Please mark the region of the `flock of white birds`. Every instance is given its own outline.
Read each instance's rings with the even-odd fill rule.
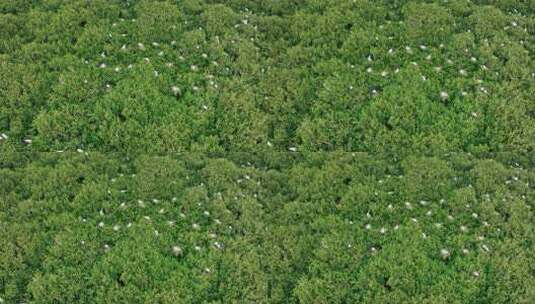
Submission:
[[[378,75],[386,79],[391,78],[405,68],[409,69],[414,68],[411,72],[419,73],[423,82],[436,78],[441,83],[456,70],[459,77],[466,79],[464,88],[452,88],[439,90],[436,94],[436,99],[446,103],[452,98],[452,94],[456,96],[466,97],[470,94],[482,93],[487,95],[491,93],[484,79],[493,75],[500,76],[500,69],[493,69],[476,57],[473,50],[465,48],[464,52],[465,58],[458,58],[454,61],[446,56],[447,45],[442,43],[436,47],[432,47],[424,45],[402,45],[385,49],[381,58],[375,59],[373,55],[368,55],[360,65],[350,64],[351,68],[357,73],[364,71],[371,77]],[[188,57],[180,47],[180,43],[174,40],[170,42],[140,42],[131,44],[116,42],[107,42],[119,52],[132,54],[133,62],[118,63],[112,65],[119,57],[110,52],[102,51],[97,58],[82,60],[86,65],[95,65],[102,70],[111,70],[117,73],[121,73],[125,70],[131,69],[139,63],[139,58],[143,58],[141,62],[145,64],[152,64],[154,77],[159,77],[173,71],[188,72],[199,74],[198,83],[193,83],[190,87],[177,83],[170,85],[168,93],[178,98],[188,91],[195,93],[209,87],[219,89],[217,80],[218,76],[212,74],[221,70],[210,69],[209,64],[217,68],[221,64],[214,60],[207,64],[211,56],[201,50],[201,45],[195,46],[201,56],[193,54]],[[403,57],[403,61],[411,65],[401,64],[389,67],[384,67],[385,59],[404,54],[410,57]],[[107,33],[110,38],[118,36],[123,40],[129,38],[130,33]],[[257,26],[252,26],[246,18],[234,27],[248,26],[257,31]],[[202,101],[202,98],[198,98],[200,108],[206,111],[210,106]],[[517,21],[513,21],[504,30],[521,27]],[[0,142],[9,139],[8,132],[0,134]],[[468,114],[473,118],[478,118],[480,114],[474,111]],[[32,142],[32,138],[26,138],[22,141],[29,146]],[[375,88],[371,90],[373,96],[380,94],[379,89]],[[490,40],[486,39],[482,41],[484,47],[489,47]],[[106,83],[104,88],[108,91],[113,89],[111,84]],[[296,152],[298,147],[288,147],[289,151]],[[386,25],[379,25],[379,30],[384,30]],[[517,42],[523,46],[525,41],[521,40]],[[229,67],[224,67],[225,72],[229,73]],[[130,23],[136,23],[137,19],[131,19]],[[395,36],[389,36],[387,40],[393,40]],[[219,37],[215,37],[216,42],[221,43]],[[103,80],[109,76],[102,74]],[[522,31],[527,32],[527,28],[523,27]],[[189,71],[183,70],[189,65]],[[267,142],[267,146],[272,146],[271,142]],[[121,19],[122,23],[130,20]],[[112,28],[116,27],[118,23],[114,23]],[[525,53],[529,54],[528,50],[524,48]],[[535,71],[531,76],[535,79]],[[470,98],[466,98],[466,102],[470,102]],[[440,75],[446,72],[448,76]],[[124,77],[130,77],[127,73]],[[350,85],[349,90],[354,89]],[[392,22],[386,24],[391,26]]]
[[[209,250],[225,250],[224,239],[232,236],[233,227],[214,216],[210,210],[211,204],[216,204],[224,198],[220,191],[213,197],[197,203],[196,215],[190,215],[180,212],[182,203],[180,198],[174,197],[168,200],[157,198],[131,198],[127,185],[136,178],[136,174],[126,175],[122,174],[110,179],[108,193],[114,197],[112,204],[106,210],[102,209],[79,218],[80,222],[100,231],[117,235],[116,241],[128,235],[128,230],[135,225],[149,229],[154,238],[166,237],[165,234],[174,239],[174,243],[165,251],[179,259]],[[484,194],[480,202],[466,204],[462,210],[452,210],[446,198],[435,201],[421,200],[416,202],[402,201],[389,203],[382,202],[378,209],[375,202],[361,202],[362,206],[355,206],[361,211],[368,203],[370,211],[355,218],[344,220],[347,224],[364,229],[372,239],[383,240],[391,235],[396,238],[415,229],[421,232],[421,238],[446,240],[446,242],[435,254],[437,258],[447,261],[454,257],[484,254],[492,254],[492,243],[495,237],[502,233],[499,223],[492,223],[502,216],[495,210],[493,215],[482,215],[477,205],[500,199],[490,194]],[[387,175],[384,179],[376,180],[375,196],[395,197],[396,193],[388,189],[389,180],[404,180],[404,175],[396,176]],[[514,175],[505,182],[505,186],[520,186],[529,189],[529,184],[520,178],[524,172],[523,168],[516,166]],[[204,236],[196,243],[190,240],[177,238],[174,229],[183,232],[202,232]],[[239,198],[250,197],[259,202],[263,199],[255,192],[238,190],[233,198],[239,205]],[[501,203],[506,204],[511,200],[522,200],[527,212],[532,208],[526,202],[526,196],[516,197],[508,195],[501,197]],[[246,174],[235,181],[237,186],[247,181],[261,188],[261,181]],[[102,253],[105,254],[113,249],[113,244],[102,243]],[[376,255],[381,249],[371,245],[369,249],[370,256]],[[479,278],[481,269],[473,269],[471,275]],[[390,225],[385,223],[394,218],[399,222]],[[347,247],[350,251],[356,244],[347,243]],[[210,274],[212,268],[207,266],[203,271]],[[87,240],[80,240],[80,246],[84,246]],[[205,187],[205,183],[200,183],[198,187]],[[222,239],[216,231],[224,234]],[[153,225],[143,225],[144,221]],[[230,210],[226,209],[227,213],[231,214]],[[395,199],[387,199],[388,202]]]

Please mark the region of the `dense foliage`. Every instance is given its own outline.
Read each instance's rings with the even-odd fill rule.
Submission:
[[[373,0],[0,0],[0,303],[535,303],[535,65],[535,0]]]
[[[3,160],[0,175],[1,202],[0,225],[0,278],[2,298],[10,302],[25,299],[33,303],[288,303],[446,303],[530,303],[535,297],[535,237],[533,221],[535,171],[529,159],[508,155],[480,158],[467,154],[455,154],[442,157],[412,157],[395,162],[362,153],[274,153],[258,154],[242,153],[207,156],[191,154],[124,158],[94,153],[55,154],[26,154]]]
[[[353,150],[381,153],[431,153],[461,151],[532,151],[535,147],[535,77],[535,1],[478,1],[456,0],[431,3],[422,1],[314,0],[249,1],[243,0],[93,1],[77,0],[5,1],[0,6],[0,131],[9,136],[6,144],[17,150],[26,149],[24,139],[34,141],[29,149],[41,151],[70,150],[161,152],[198,150],[213,151],[286,150],[294,146],[308,151]]]

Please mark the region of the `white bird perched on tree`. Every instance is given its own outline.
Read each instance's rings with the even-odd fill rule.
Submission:
[[[446,249],[441,249],[440,251],[440,255],[443,260],[447,260],[451,256],[450,252]]]
[[[183,251],[181,247],[177,245],[176,245],[172,247],[172,254],[177,257],[182,255]]]

